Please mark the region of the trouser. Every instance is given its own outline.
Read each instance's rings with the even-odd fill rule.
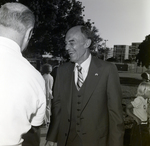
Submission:
[[[39,146],[40,144],[40,139],[39,134],[35,132],[33,128],[31,128],[27,133],[22,136],[22,137],[24,140],[22,144],[22,146]]]
[[[130,145],[133,146],[150,146],[150,135],[148,129],[148,124],[142,124],[138,125],[135,123],[134,122],[131,132]]]

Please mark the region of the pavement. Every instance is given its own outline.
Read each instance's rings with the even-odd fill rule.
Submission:
[[[41,134],[40,141],[40,146],[44,146],[46,141],[46,136],[48,128],[44,126],[42,126],[41,128],[41,132],[40,136]]]

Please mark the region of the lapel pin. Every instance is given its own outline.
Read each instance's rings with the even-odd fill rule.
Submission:
[[[95,76],[98,76],[98,73],[95,73]]]

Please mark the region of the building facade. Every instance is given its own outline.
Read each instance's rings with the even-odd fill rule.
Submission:
[[[116,60],[118,60],[118,62],[122,62],[120,63],[125,62],[123,61],[129,59],[129,46],[127,45],[114,45],[114,54],[113,55]]]
[[[131,60],[135,60],[136,59],[136,55],[139,53],[139,49],[138,48],[140,44],[139,42],[134,42],[134,44],[133,42],[129,48],[129,59]]]
[[[140,44],[139,42],[135,42],[130,45],[132,46],[126,45],[114,45],[113,53],[113,57],[119,62],[123,63],[125,59],[126,60],[133,60],[133,62],[136,58],[136,54],[137,55],[139,51],[138,47]]]

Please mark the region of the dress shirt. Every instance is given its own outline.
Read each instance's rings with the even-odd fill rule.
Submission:
[[[46,104],[45,91],[45,83],[43,78],[39,72],[22,56],[19,45],[15,42],[9,39],[4,37],[0,37],[0,146],[15,146],[19,146],[23,142],[22,135],[26,133],[30,130],[31,126],[40,126],[43,122],[44,117],[45,113]]]
[[[91,60],[91,53],[88,58],[81,64],[80,65],[82,68],[81,72],[82,72],[83,77],[83,81],[85,81],[86,78],[88,73]],[[78,71],[76,66],[77,66],[80,64],[76,63],[75,64],[74,72],[75,74],[75,84],[77,84],[78,75]]]

